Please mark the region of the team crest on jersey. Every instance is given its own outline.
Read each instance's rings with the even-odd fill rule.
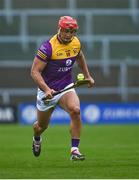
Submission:
[[[70,55],[70,50],[66,50],[65,52],[67,57],[71,56]]]
[[[72,64],[72,60],[71,59],[67,59],[66,62],[66,66],[70,66]]]

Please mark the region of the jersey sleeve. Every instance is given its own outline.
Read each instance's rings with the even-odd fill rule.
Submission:
[[[51,43],[50,45],[49,41],[44,41],[46,42],[43,42],[37,52],[36,57],[41,60],[41,61],[46,62],[51,58],[52,52]]]

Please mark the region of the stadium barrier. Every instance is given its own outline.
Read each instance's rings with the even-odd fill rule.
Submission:
[[[92,103],[93,104],[86,103],[82,103],[81,106],[81,113],[82,119],[84,124],[132,124],[139,123],[139,103],[100,103],[96,104]],[[19,109],[19,122],[22,124],[32,124],[35,120],[36,122],[36,109],[35,104],[25,103],[21,103],[19,106],[18,111]],[[52,115],[51,122],[51,124],[67,124],[70,122],[70,118],[68,114],[64,111],[61,108],[57,107]]]

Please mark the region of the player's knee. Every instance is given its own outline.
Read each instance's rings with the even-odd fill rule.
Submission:
[[[80,116],[80,108],[77,106],[73,107],[70,109],[70,112],[71,116]]]
[[[40,126],[40,128],[41,132],[45,131],[48,127],[48,125],[44,124]]]

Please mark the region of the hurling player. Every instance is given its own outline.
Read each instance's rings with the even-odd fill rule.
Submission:
[[[81,124],[80,106],[80,102],[75,90],[76,89],[71,89],[58,95],[53,96],[53,92],[61,90],[70,86],[73,84],[72,71],[74,63],[77,63],[85,77],[85,78],[89,80],[88,86],[92,87],[94,83],[94,79],[90,75],[86,61],[83,53],[81,49],[81,44],[79,40],[76,35],[78,28],[77,20],[72,17],[68,16],[60,17],[58,24],[58,32],[48,40],[44,41],[39,48],[35,57],[31,70],[31,75],[33,79],[36,83],[38,88],[37,97],[37,104],[36,102],[37,110],[37,119],[33,126],[34,131],[33,142],[33,153],[35,156],[39,156],[41,151],[41,144],[42,140],[41,135],[48,127],[51,116],[57,104],[66,111],[70,116],[71,121],[70,124],[71,144],[70,157],[71,160],[84,160],[85,156],[79,152],[79,147],[80,139],[82,123]],[[46,96],[50,98],[49,103],[46,103],[41,99]]]

